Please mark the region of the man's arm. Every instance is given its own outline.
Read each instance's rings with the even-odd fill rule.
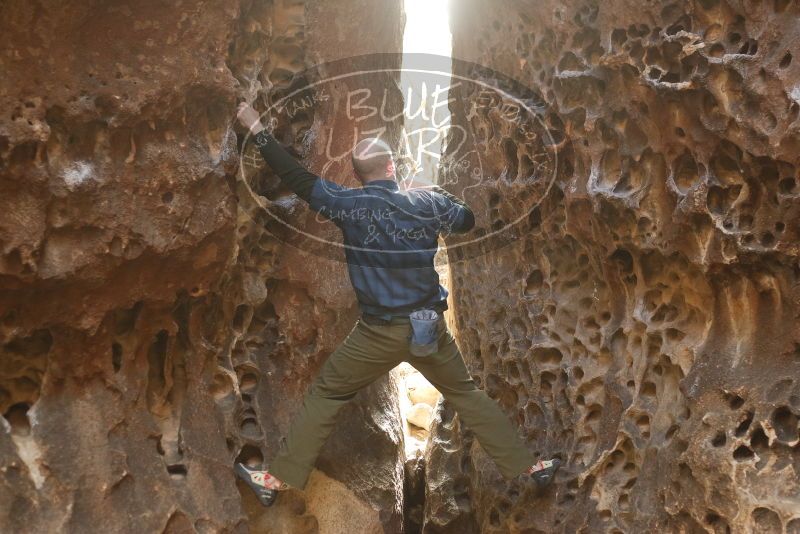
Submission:
[[[258,113],[249,105],[243,103],[239,105],[238,117],[240,122],[254,134],[254,142],[265,161],[287,187],[305,201],[310,203],[312,190],[320,178],[306,169],[292,157],[262,125]]]
[[[453,203],[454,207],[457,211],[457,215],[454,219],[451,230],[456,233],[463,233],[467,232],[473,228],[475,224],[475,219],[474,214],[469,206],[462,200],[439,186],[433,186],[430,190],[443,196]]]
[[[283,184],[305,201],[310,202],[312,189],[320,178],[306,169],[289,154],[270,133],[263,129],[254,136],[254,142],[263,158],[270,167],[279,177]]]
[[[244,103],[239,106],[238,118],[245,127],[249,128],[255,139],[255,143],[264,159],[287,187],[310,205],[311,209],[332,220],[335,224],[340,225],[343,219],[335,215],[341,212],[353,208],[353,197],[350,189],[332,182],[323,179],[306,169],[289,154],[262,125],[258,113],[252,107]]]

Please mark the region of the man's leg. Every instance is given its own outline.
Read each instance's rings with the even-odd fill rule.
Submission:
[[[358,391],[392,369],[402,360],[406,343],[403,337],[404,325],[370,326],[360,320],[345,340],[327,360],[306,396],[301,410],[293,420],[284,447],[269,467],[269,473],[291,486],[302,489],[305,485],[319,452],[332,431],[338,411],[356,395]]]
[[[453,337],[442,324],[438,352],[424,357],[408,356],[407,361],[422,373],[429,382],[440,391],[445,399],[452,404],[462,421],[473,431],[482,447],[493,459],[504,477],[510,479],[522,474],[534,464],[534,460],[515,430],[509,419],[496,402],[489,397],[485,392],[477,387],[470,375]]]

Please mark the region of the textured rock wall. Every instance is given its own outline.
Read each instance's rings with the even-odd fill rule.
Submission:
[[[269,461],[316,369],[351,327],[356,311],[341,264],[288,246],[235,181],[243,135],[233,125],[237,98],[255,99],[260,110],[294,83],[306,66],[356,53],[398,51],[403,22],[398,1],[328,3],[254,0],[238,2],[6,2],[0,27],[0,105],[0,376],[0,530],[12,532],[213,532],[250,530],[254,532],[340,532],[347,513],[370,531],[397,531],[402,521],[402,440],[393,385],[387,379],[364,392],[346,412],[305,495],[293,491],[266,514],[233,479],[232,461]],[[313,108],[278,127],[283,141],[293,145],[312,167],[320,163],[326,123],[341,115],[335,101],[323,109]],[[275,211],[296,225],[306,225],[306,208],[285,199]],[[246,175],[255,189],[270,191],[270,173],[249,168]]]
[[[800,372],[799,152],[800,71],[797,24],[800,8],[795,2],[703,0],[688,2],[464,0],[451,7],[455,57],[485,65],[519,80],[536,93],[543,121],[558,149],[556,182],[545,198],[506,238],[510,245],[451,265],[455,321],[461,346],[475,376],[517,424],[532,453],[562,457],[567,462],[554,487],[540,496],[520,483],[507,483],[446,405],[440,410],[428,452],[426,532],[800,532]],[[488,182],[465,194],[478,207],[478,225],[487,233],[517,216],[519,193],[546,178],[534,170],[537,147],[506,127],[499,107],[469,114],[477,95],[460,93],[451,107],[455,122],[471,130]],[[475,177],[461,176],[452,190],[465,190]]]

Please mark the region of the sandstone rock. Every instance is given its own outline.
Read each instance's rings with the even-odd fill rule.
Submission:
[[[425,464],[423,455],[407,457],[405,468],[404,517],[404,531],[408,533],[415,533],[421,531],[424,514],[425,492],[426,487],[425,480]]]
[[[249,494],[236,484],[231,468],[233,460],[269,461],[319,366],[351,328],[357,312],[342,262],[290,247],[236,183],[243,134],[234,124],[237,99],[255,99],[261,107],[299,83],[306,67],[352,54],[398,51],[403,22],[398,1],[316,3],[247,0],[123,5],[72,1],[42,4],[14,1],[3,4],[0,103],[7,112],[0,120],[0,414],[0,530],[11,532],[245,532],[253,509]],[[399,417],[394,382],[387,377],[362,394],[342,415],[342,425],[323,455],[309,495],[296,492],[276,505],[270,530],[280,532],[337,531],[335,512],[325,494],[328,488],[372,529],[402,529],[403,448]],[[279,125],[279,135],[316,171],[325,153],[325,129],[333,122],[348,126],[333,104],[312,109]],[[322,232],[302,205],[276,196],[274,209],[297,225]],[[271,194],[269,172],[249,167],[245,176],[257,191]],[[266,529],[257,517],[249,531]]]
[[[413,405],[407,413],[407,418],[409,422],[417,426],[426,430],[430,429],[432,414],[432,409],[430,405],[422,403],[418,403]]]
[[[415,404],[423,403],[431,407],[435,406],[441,395],[437,389],[433,387],[421,373],[416,372],[406,377],[406,385],[408,392],[409,399]]]
[[[466,1],[453,6],[454,57],[479,63],[523,82],[541,107],[539,137],[527,141],[494,109],[468,116],[475,94],[457,94],[451,109],[455,123],[469,128],[483,166],[483,185],[470,191],[475,176],[460,176],[452,191],[465,193],[477,208],[478,232],[509,245],[451,263],[454,316],[463,353],[478,381],[518,425],[533,456],[560,455],[567,462],[552,490],[538,497],[502,479],[478,445],[446,428],[450,419],[434,425],[427,466],[428,499],[438,495],[448,473],[463,473],[469,498],[426,506],[426,532],[455,532],[455,523],[471,516],[483,532],[786,532],[800,525],[798,467],[799,357],[798,158],[800,104],[794,96],[800,73],[795,52],[797,3],[704,0],[690,3]],[[544,175],[533,163],[544,161],[558,147],[554,188],[518,224],[504,231]]]
[[[383,534],[384,528],[379,512],[371,507],[344,484],[327,476],[318,470],[314,470],[303,493],[291,489],[281,496],[282,505],[265,508],[259,504],[253,495],[242,486],[243,498],[249,518],[250,531],[266,534],[279,534],[299,532],[313,532],[321,534],[336,534],[353,531],[353,525],[358,525],[359,532],[374,534]]]
[[[455,532],[472,534],[480,532],[474,516],[470,498],[470,481],[474,480],[469,469],[470,445],[473,440],[468,428],[462,432],[461,424],[452,408],[446,401],[437,406],[425,455],[425,493],[422,532],[440,534]]]

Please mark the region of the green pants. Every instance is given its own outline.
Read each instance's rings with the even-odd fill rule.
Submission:
[[[515,478],[535,462],[522,442],[508,418],[496,403],[477,387],[469,374],[458,348],[443,319],[439,320],[439,351],[426,357],[413,357],[407,349],[411,326],[406,318],[395,318],[390,325],[368,325],[360,319],[347,338],[327,360],[306,396],[301,410],[292,423],[284,446],[270,466],[270,473],[293,487],[303,488],[321,449],[332,430],[338,412],[360,390],[402,362],[407,361],[441,392],[444,398],[455,408],[462,422],[472,430],[483,448],[494,460],[505,478]]]

